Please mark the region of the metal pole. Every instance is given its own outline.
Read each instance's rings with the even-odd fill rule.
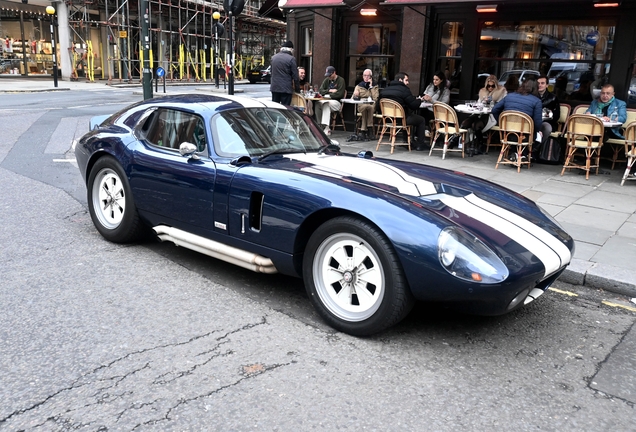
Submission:
[[[58,74],[57,53],[55,37],[55,24],[56,26],[55,17],[51,14],[51,22],[50,27],[51,33],[53,61],[53,77],[54,87],[57,88],[58,86]]]
[[[150,51],[149,28],[149,15],[148,0],[141,0],[143,15],[141,32],[142,30],[142,48],[144,52],[143,77],[143,92],[144,100],[153,98],[152,81],[152,72],[150,68],[150,62],[149,55]]]
[[[229,41],[229,58],[228,62],[229,66],[228,83],[228,95],[234,95],[234,84],[233,65],[234,67],[233,60],[233,18],[232,13],[230,10],[228,14],[229,16],[229,31],[228,35]]]
[[[57,88],[58,86],[58,74],[57,53],[55,33],[55,28],[57,24],[55,17],[56,10],[52,6],[48,6],[46,9],[47,14],[49,14],[51,19],[50,25],[51,37],[52,50],[53,60],[53,75],[54,87]]]
[[[214,57],[213,61],[214,63],[215,85],[218,90],[219,86],[219,66],[218,62],[219,58],[219,54],[218,31],[218,22],[220,15],[218,11],[213,12],[213,25],[215,33],[215,40],[214,45],[215,43]]]

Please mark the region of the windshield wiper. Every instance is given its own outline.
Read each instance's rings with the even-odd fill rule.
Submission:
[[[340,150],[340,146],[333,144],[327,144],[329,145],[322,146],[318,152],[317,154],[320,155],[323,153],[332,154],[339,154]]]
[[[288,146],[288,147],[273,149],[259,156],[257,160],[260,161],[272,155],[277,154],[285,154],[301,152],[305,153],[307,152],[303,149],[297,148],[292,146]]]

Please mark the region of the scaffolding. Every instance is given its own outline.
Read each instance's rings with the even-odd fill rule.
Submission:
[[[161,66],[166,72],[166,79],[170,81],[202,81],[213,80],[216,73],[224,77],[226,72],[228,45],[227,37],[229,21],[224,13],[222,1],[187,0],[149,0],[150,32],[150,49],[147,55],[141,46],[140,0],[67,0],[71,40],[69,52],[72,66],[71,79],[84,77],[91,82],[96,77],[109,80],[128,81],[141,80],[144,55],[149,56],[151,70]],[[234,74],[237,79],[242,78],[249,69],[269,63],[276,47],[280,46],[286,35],[286,26],[285,22],[257,16],[261,1],[252,1],[247,4],[241,14],[235,18],[235,49]],[[216,10],[221,14],[220,22],[225,31],[215,40],[214,20],[212,15]]]

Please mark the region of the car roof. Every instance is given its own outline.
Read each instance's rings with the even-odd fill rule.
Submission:
[[[273,102],[267,98],[257,99],[240,96],[228,95],[190,94],[183,94],[179,95],[170,95],[159,98],[148,99],[132,106],[140,106],[144,105],[162,107],[171,107],[200,112],[203,111],[211,111],[215,112],[230,109],[268,107],[279,108],[283,108],[284,106]]]
[[[110,122],[122,125],[133,126],[130,122],[137,123],[140,114],[150,108],[172,108],[201,115],[205,118],[210,118],[215,114],[219,112],[233,109],[250,108],[270,108],[287,109],[283,105],[273,102],[267,98],[259,99],[231,95],[201,94],[191,94],[169,95],[145,100],[131,105],[110,118]]]

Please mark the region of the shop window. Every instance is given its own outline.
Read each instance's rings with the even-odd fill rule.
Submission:
[[[632,72],[628,91],[628,95],[627,102],[630,107],[636,107],[636,51],[634,54],[633,61],[631,69]]]
[[[301,36],[300,41],[300,53],[299,66],[304,67],[307,73],[311,75],[312,67],[312,63],[313,55],[312,57],[313,37],[313,27],[309,26],[302,26],[300,32]],[[306,78],[311,82],[312,77],[310,75]]]
[[[607,79],[616,23],[611,20],[559,21],[500,22],[483,21],[480,34],[478,67],[475,88],[479,89],[479,77],[488,74],[496,75],[502,85],[510,85],[515,79],[522,80],[544,74],[548,76],[550,88],[563,100],[589,101],[600,87]]]
[[[349,42],[347,50],[347,74],[345,78],[348,86],[354,86],[362,80],[362,74],[365,69],[371,69],[373,74],[373,80],[383,86],[395,75],[394,59],[397,40],[397,24],[351,24],[349,28]]]
[[[461,59],[463,47],[464,27],[463,22],[444,22],[441,27],[441,32],[437,70],[444,72],[449,83],[450,93],[459,93],[459,88],[461,72]]]

